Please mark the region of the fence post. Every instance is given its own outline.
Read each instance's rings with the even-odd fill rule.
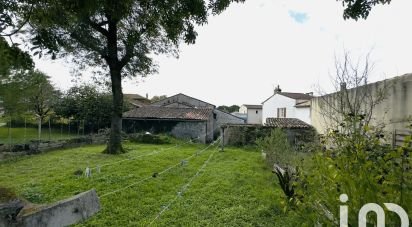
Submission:
[[[77,137],[81,136],[80,135],[80,120],[77,120]]]
[[[395,148],[396,146],[396,129],[393,129],[392,136],[392,147]]]
[[[12,118],[10,114],[9,128],[8,129],[9,144],[9,148],[10,152],[12,151],[12,145],[11,141],[12,143],[11,132]]]
[[[221,151],[224,151],[224,149],[225,143],[224,145],[225,141],[224,143],[225,137],[224,138],[225,132],[225,126],[223,126],[221,127],[222,131],[222,136],[221,147]]]
[[[70,123],[71,123],[69,118],[68,123],[68,137],[70,137]]]
[[[48,121],[49,125],[49,141],[51,141],[51,120],[49,116],[49,123]]]
[[[25,122],[24,125],[25,123],[24,134],[24,143],[27,143],[27,127],[26,116],[25,118]]]

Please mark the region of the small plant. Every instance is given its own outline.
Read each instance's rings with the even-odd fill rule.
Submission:
[[[40,186],[39,186],[35,184],[32,184],[24,188],[24,191],[21,193],[24,198],[33,203],[41,203],[45,201],[45,197],[41,190]]]
[[[293,157],[295,153],[290,144],[285,133],[281,129],[275,128],[277,129],[272,130],[269,136],[262,138],[257,140],[258,147],[264,152],[266,153],[266,161],[269,168],[272,168],[274,164],[276,164],[283,168],[292,164],[294,158]]]
[[[17,199],[17,196],[14,191],[8,188],[2,187],[0,185],[0,203],[12,201],[11,200]]]
[[[81,169],[77,169],[74,173],[75,176],[79,177],[83,175],[83,171]]]
[[[374,203],[381,204],[390,202],[398,204],[411,214],[412,210],[411,191],[412,186],[411,159],[410,137],[406,138],[405,145],[398,148],[389,147],[382,137],[379,129],[370,127],[364,123],[362,119],[355,116],[349,116],[339,130],[331,130],[325,138],[325,150],[318,150],[311,160],[312,166],[300,174],[295,189],[294,199],[288,204],[301,215],[304,222],[309,225],[335,225],[339,222],[340,212],[339,207],[340,203],[338,199],[341,194],[347,194],[350,199],[346,204],[350,208],[348,216],[349,226],[357,226],[359,209],[367,203]],[[399,226],[399,220],[390,215],[386,223],[390,226]],[[369,217],[367,221],[369,225],[376,225],[376,218]]]
[[[167,136],[162,135],[144,134],[133,134],[128,136],[129,137],[129,141],[137,143],[156,144],[169,144],[171,143],[171,139]]]

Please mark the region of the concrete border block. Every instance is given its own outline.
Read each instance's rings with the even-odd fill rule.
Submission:
[[[31,211],[23,211],[18,215],[17,220],[18,223],[17,226],[22,226],[26,227],[30,226],[43,227],[55,227],[66,226],[74,224],[79,222],[84,221],[95,214],[100,210],[100,203],[96,191],[94,189],[81,193],[71,198],[64,200],[58,202],[53,204],[38,208]]]

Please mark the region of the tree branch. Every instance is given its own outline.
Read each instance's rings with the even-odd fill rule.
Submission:
[[[125,54],[120,61],[120,68],[123,68],[130,60],[133,56],[133,46],[131,45],[127,45],[127,41],[124,41],[125,49],[126,53]]]
[[[7,34],[0,34],[0,36],[9,36],[9,37],[19,32],[24,26],[24,25],[28,23],[30,19],[32,11],[33,11],[33,5],[32,3],[28,14],[28,15],[20,26],[15,30]]]
[[[100,27],[108,23],[108,21],[105,21],[98,23],[95,22],[90,19],[88,19],[88,22],[91,27],[95,30],[103,35],[103,36],[108,37],[109,33],[108,30],[107,30],[102,27]]]

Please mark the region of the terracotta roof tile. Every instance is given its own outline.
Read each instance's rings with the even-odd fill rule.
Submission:
[[[143,106],[145,107],[137,108],[133,109],[124,113],[123,114],[123,118],[146,119],[152,119],[185,120],[208,120],[213,112],[213,109],[199,108],[175,108],[171,107],[149,106]]]
[[[262,105],[259,105],[247,104],[242,105],[249,109],[262,109]]]
[[[309,100],[313,97],[311,95],[303,93],[298,93],[286,92],[282,92],[278,94],[294,99],[305,100]]]
[[[311,128],[312,126],[301,120],[296,118],[268,118],[266,119],[266,123],[265,125],[267,126],[279,128]]]

